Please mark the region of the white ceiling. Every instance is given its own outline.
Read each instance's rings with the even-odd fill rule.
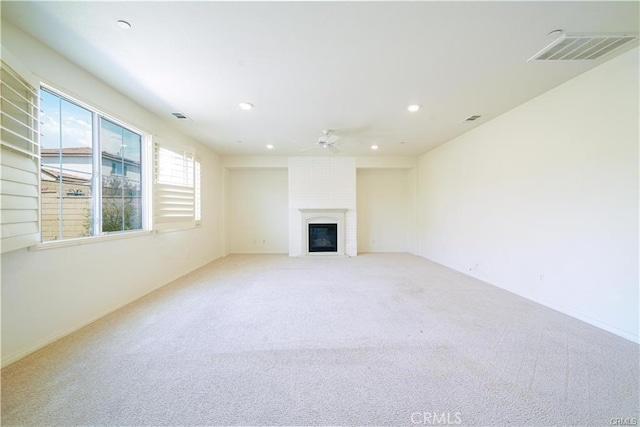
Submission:
[[[419,155],[601,63],[629,47],[594,62],[527,62],[528,58],[555,39],[547,33],[556,29],[572,32],[639,32],[639,2],[160,2],[1,2],[3,17],[185,132],[223,154],[330,155],[320,147],[307,151],[327,127],[339,135],[342,155]],[[133,24],[131,30],[123,30],[115,24],[120,18]],[[191,120],[180,122],[170,113],[183,111]],[[248,113],[237,106],[243,100],[256,106]],[[407,112],[406,106],[416,103],[423,107],[416,113]],[[483,115],[475,123],[463,123],[464,119],[474,114]],[[369,147],[374,143],[381,148],[374,152]],[[265,144],[276,146],[268,152]]]

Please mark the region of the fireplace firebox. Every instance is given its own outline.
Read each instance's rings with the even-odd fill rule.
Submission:
[[[338,238],[338,225],[335,223],[309,223],[309,236],[308,241],[309,245],[308,252],[338,252],[338,246],[337,242]]]

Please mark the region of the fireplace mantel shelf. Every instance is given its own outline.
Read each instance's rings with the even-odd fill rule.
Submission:
[[[313,209],[305,208],[300,208],[299,211],[303,213],[345,213],[349,210],[347,209],[327,209],[311,208]]]

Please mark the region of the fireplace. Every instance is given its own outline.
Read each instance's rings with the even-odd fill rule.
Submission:
[[[308,252],[338,252],[338,223],[308,223]]]
[[[307,209],[300,208],[300,223],[299,234],[300,238],[299,255],[306,256],[345,256],[345,217],[346,209],[336,209],[332,208],[322,209]]]

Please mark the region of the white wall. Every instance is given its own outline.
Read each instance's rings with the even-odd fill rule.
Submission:
[[[419,162],[419,253],[423,256],[574,316],[634,341],[639,341],[638,246],[638,167],[639,117],[638,52],[636,48],[423,155]]]
[[[291,254],[300,254],[300,239],[299,232],[300,208],[307,207],[329,206],[341,208],[354,205],[354,211],[347,213],[353,225],[351,236],[353,249],[358,239],[363,239],[359,230],[356,238],[354,229],[357,219],[353,196],[355,189],[353,182],[354,169],[379,170],[391,170],[405,177],[397,182],[403,198],[402,206],[391,207],[395,215],[404,219],[397,225],[403,229],[401,234],[381,232],[385,235],[375,248],[368,247],[366,251],[406,251],[416,253],[417,242],[416,229],[416,180],[417,158],[411,157],[367,156],[334,161],[331,157],[312,159],[307,157],[292,178],[294,189],[292,215],[296,219],[281,236],[289,235],[290,240],[284,247],[284,253],[289,250],[289,244],[293,238]],[[289,158],[280,156],[224,156],[221,162],[225,169],[225,203],[228,207],[225,211],[226,253],[251,253],[282,252],[283,244],[272,237],[268,239],[259,236],[264,226],[264,220],[260,216],[262,211],[269,212],[269,216],[274,217],[273,212],[278,211],[278,205],[267,201],[271,196],[264,195],[273,191],[274,200],[280,200],[282,193],[282,182],[264,184],[279,175],[288,173]],[[249,200],[255,192],[263,207],[256,209]],[[373,212],[374,221],[383,225],[385,219]],[[396,191],[384,181],[390,195]],[[369,227],[364,236],[373,233],[373,227]],[[336,166],[347,175],[336,173]],[[309,199],[315,190],[317,198]],[[274,175],[270,174],[268,170],[274,170]],[[333,191],[340,187],[342,191]],[[252,170],[258,171],[255,175]]]
[[[237,155],[228,155],[223,157],[222,158],[222,163],[225,168],[277,168],[286,169],[288,166],[288,157],[284,156],[259,156]]]
[[[289,157],[289,256],[298,256],[302,254],[302,216],[299,209],[346,209],[344,229],[344,251],[346,255],[357,256],[357,223],[356,200],[356,169],[354,157]]]
[[[415,232],[415,228],[410,227],[416,221],[414,208],[412,202],[415,190],[413,169],[358,169],[356,178],[357,198],[358,252],[415,252],[411,232]]]
[[[2,20],[2,43],[31,71],[44,81],[142,130],[196,147],[202,163],[202,228],[176,232],[37,251],[20,250],[2,254],[2,362],[4,366],[100,317],[209,262],[222,255],[222,168],[219,157],[212,151],[182,136],[157,117],[9,24]]]
[[[228,211],[227,209],[228,247],[231,253],[288,253],[288,176],[287,169],[260,169],[229,169],[227,176]]]

